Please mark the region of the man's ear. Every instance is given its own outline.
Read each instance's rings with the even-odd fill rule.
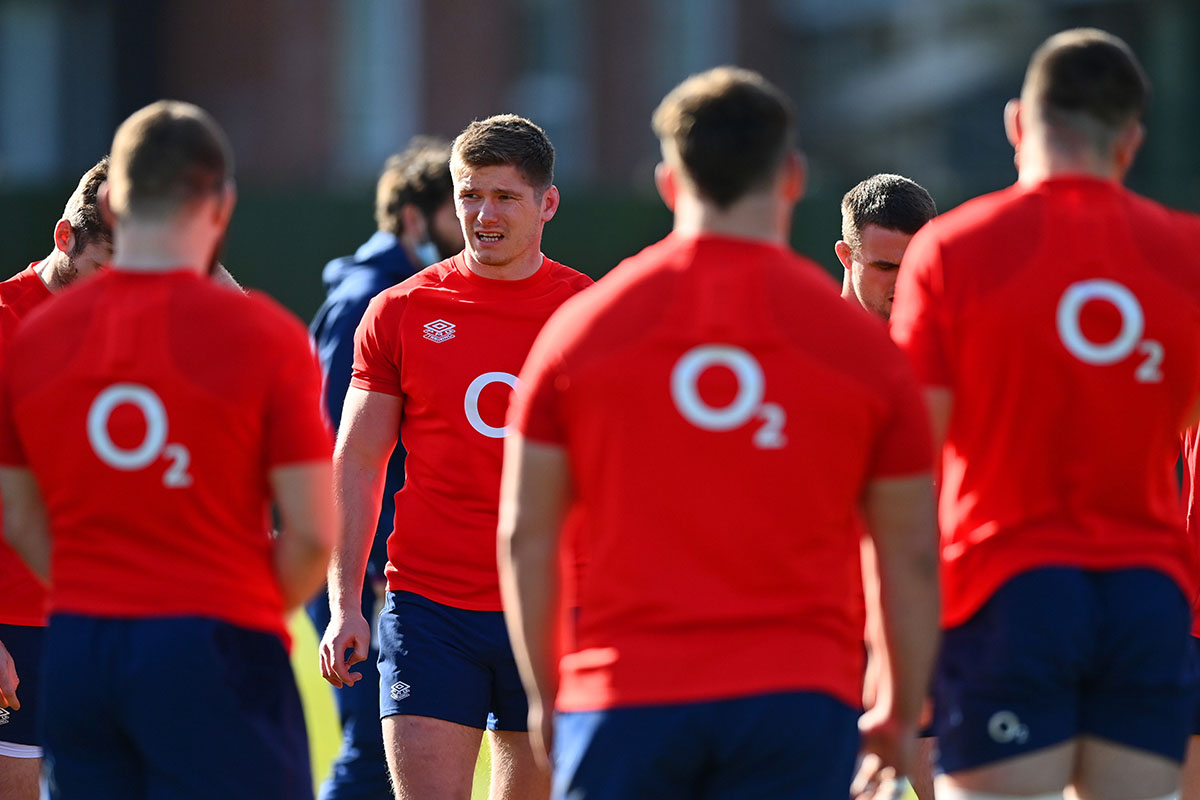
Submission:
[[[799,202],[805,194],[807,183],[807,168],[805,156],[797,151],[793,151],[788,155],[785,166],[784,183],[785,195],[789,203],[794,204]]]
[[[674,169],[663,160],[656,165],[654,176],[655,185],[660,196],[669,210],[674,211],[678,188]]]
[[[1021,101],[1014,97],[1006,103],[1003,114],[1004,124],[1006,135],[1009,142],[1018,154],[1023,137],[1023,125]]]
[[[102,219],[111,231],[114,228],[115,216],[112,211],[110,203],[109,188],[107,180],[98,187],[97,194],[97,204]]]
[[[237,192],[235,183],[230,179],[223,186],[218,196],[218,202],[216,208],[217,217],[215,221],[222,227],[227,227],[232,217],[237,200]]]
[[[835,253],[846,271],[850,271],[852,263],[852,248],[843,240],[838,240],[835,245]]]
[[[76,239],[73,228],[68,220],[64,219],[60,219],[56,224],[54,231],[54,245],[57,250],[69,256],[74,252]]]
[[[560,193],[556,186],[551,185],[544,194],[542,200],[542,204],[541,221],[544,223],[549,221],[555,216],[560,204]]]
[[[1117,139],[1114,157],[1116,164],[1119,179],[1123,180],[1126,174],[1131,167],[1138,152],[1145,138],[1145,128],[1140,121],[1130,121],[1121,131]]]

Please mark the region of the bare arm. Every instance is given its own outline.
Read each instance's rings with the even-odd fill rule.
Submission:
[[[938,561],[931,477],[927,473],[915,476],[871,481],[867,488],[864,507],[876,552],[880,584],[880,606],[887,654],[874,708],[864,716],[863,730],[866,749],[875,751],[883,761],[904,773],[912,763],[916,728],[928,688],[939,637]]]
[[[270,470],[269,479],[281,522],[274,552],[275,569],[281,586],[285,608],[289,611],[306,602],[321,588],[331,552],[338,538],[338,521],[333,510],[331,465],[325,462],[312,462],[278,467]]]
[[[366,659],[369,651],[370,629],[361,612],[361,597],[367,564],[379,514],[387,462],[396,442],[402,409],[402,399],[396,396],[351,387],[347,393],[333,461],[334,501],[342,526],[342,538],[334,550],[328,573],[331,619],[321,643],[322,674],[333,686],[351,685],[361,677],[361,673],[350,673],[349,667]],[[354,650],[348,659],[345,653],[349,647]]]
[[[20,703],[15,692],[19,685],[19,678],[13,660],[1,641],[0,643],[0,708],[8,707],[16,710],[20,710]]]
[[[946,438],[949,427],[953,404],[953,393],[949,388],[939,387],[925,387],[925,400],[929,410],[934,442],[935,455],[940,464],[940,450]]]
[[[552,736],[552,708],[557,693],[558,675],[554,637],[559,588],[558,551],[561,528],[569,500],[571,479],[565,450],[561,447],[525,440],[521,435],[510,433],[506,440],[499,515],[498,562],[502,600],[512,646],[529,700],[531,732],[535,754],[547,765]]]
[[[28,468],[0,467],[0,493],[3,499],[3,529],[5,537],[11,546],[43,583],[48,583],[50,571],[50,538],[45,508],[36,481]]]

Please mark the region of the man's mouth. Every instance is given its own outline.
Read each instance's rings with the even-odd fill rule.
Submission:
[[[496,243],[504,239],[503,234],[490,232],[477,232],[476,235],[481,242],[488,243]]]

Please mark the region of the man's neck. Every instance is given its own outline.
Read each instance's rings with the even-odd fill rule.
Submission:
[[[686,235],[715,234],[760,241],[777,245],[787,245],[790,216],[781,209],[775,198],[765,193],[751,195],[724,209],[709,201],[688,193],[681,192],[676,198],[673,231]]]
[[[153,272],[173,271],[185,268],[201,272],[207,267],[213,253],[213,244],[208,237],[189,231],[186,227],[169,224],[151,223],[129,223],[117,227],[114,232],[113,266],[123,270]]]
[[[60,250],[54,250],[33,268],[49,291],[56,293],[61,291],[69,285],[74,277],[73,270],[67,257]]]
[[[522,280],[535,274],[541,267],[544,261],[544,255],[538,250],[515,259],[502,265],[492,265],[484,264],[476,260],[469,247],[464,251],[465,259],[468,269],[475,274],[488,279],[512,281]]]
[[[1074,175],[1089,177],[1120,183],[1124,175],[1114,160],[1103,158],[1089,151],[1067,152],[1053,147],[1047,143],[1035,144],[1022,148],[1019,158],[1018,182],[1024,185],[1033,185],[1049,179]]]

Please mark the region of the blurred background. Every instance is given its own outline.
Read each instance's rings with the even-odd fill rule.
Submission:
[[[546,229],[545,253],[596,276],[668,231],[670,218],[652,190],[652,171],[658,156],[648,117],[662,95],[687,74],[731,62],[759,70],[791,94],[801,111],[800,136],[812,169],[809,196],[797,211],[793,245],[838,275],[832,244],[838,237],[840,195],[862,178],[879,171],[900,172],[927,186],[943,211],[976,194],[1000,188],[1016,177],[1000,120],[1003,103],[1018,92],[1028,55],[1045,36],[1067,26],[1096,25],[1124,37],[1141,57],[1155,86],[1147,143],[1129,182],[1135,189],[1177,206],[1200,210],[1200,4],[1192,0],[482,0],[0,0],[0,250],[5,278],[50,251],[52,227],[80,174],[106,152],[116,124],[135,109],[161,96],[188,100],[206,107],[227,128],[236,152],[241,198],[224,259],[242,283],[267,290],[307,320],[321,300],[320,267],[330,258],[351,252],[372,233],[373,182],[385,159],[416,133],[456,134],[470,119],[512,110],[545,126],[557,149],[562,212]]]

